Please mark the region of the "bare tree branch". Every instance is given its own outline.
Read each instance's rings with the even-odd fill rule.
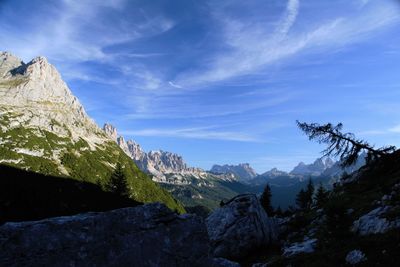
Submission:
[[[324,156],[331,156],[340,157],[343,167],[350,166],[356,162],[361,152],[367,152],[367,162],[392,153],[396,150],[396,146],[389,146],[376,149],[366,141],[356,138],[354,134],[350,133],[341,133],[344,124],[340,123],[334,126],[330,123],[323,125],[315,123],[308,124],[308,123],[296,121],[298,126],[309,138],[309,140],[315,140],[320,144],[324,143],[329,145],[324,151],[323,149]]]

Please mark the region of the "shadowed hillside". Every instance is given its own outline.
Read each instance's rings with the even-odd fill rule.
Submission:
[[[102,190],[100,186],[91,183],[78,181],[73,179],[52,176],[48,176],[3,165],[0,165],[0,224],[9,221],[18,221],[37,220],[49,217],[69,215],[90,211],[104,211],[119,208],[139,205],[140,203],[128,198],[124,198]]]

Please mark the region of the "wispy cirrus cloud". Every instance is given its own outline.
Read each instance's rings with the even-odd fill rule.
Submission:
[[[182,95],[162,96],[153,95],[150,97],[147,93],[141,96],[137,95],[126,100],[128,104],[132,104],[136,112],[125,114],[123,117],[127,119],[177,119],[221,117],[232,116],[245,113],[254,110],[277,106],[292,100],[299,94],[295,92],[286,92],[276,91],[269,94],[264,94],[265,97],[258,97],[258,99],[253,99],[253,95],[232,96],[226,97],[224,103],[219,102],[209,103],[204,101],[202,95]]]
[[[29,19],[29,25],[24,30],[23,34],[12,27],[0,27],[0,36],[7,36],[7,38],[0,38],[0,47],[7,48],[27,62],[37,55],[43,55],[60,68],[62,72],[69,72],[71,78],[79,79],[83,77],[85,81],[89,74],[83,69],[78,69],[81,73],[69,70],[79,68],[79,63],[91,61],[106,64],[117,68],[121,63],[120,58],[147,58],[161,56],[163,53],[153,53],[111,52],[108,48],[117,45],[135,41],[141,38],[159,34],[169,30],[175,25],[173,21],[160,15],[151,17],[139,8],[134,15],[138,19],[132,19],[121,16],[125,11],[126,6],[130,4],[128,0],[109,0],[101,1],[83,0],[77,1],[63,0],[46,6],[41,11],[32,14]],[[14,13],[5,11],[2,15],[4,19]],[[77,73],[77,77],[72,77],[73,73]]]
[[[243,75],[248,75],[267,65],[284,60],[301,52],[319,52],[342,47],[369,37],[377,30],[392,25],[400,20],[400,13],[397,4],[389,1],[384,3],[377,1],[373,2],[365,1],[356,9],[349,14],[333,16],[324,22],[316,21],[304,30],[292,30],[293,26],[301,17],[301,4],[299,0],[289,0],[280,21],[276,23],[276,27],[272,32],[265,22],[258,22],[259,18],[245,18],[249,21],[238,20],[227,16],[222,12],[216,12],[219,21],[223,29],[224,41],[229,52],[222,52],[207,60],[210,62],[204,71],[198,71],[184,72],[177,77],[175,82],[181,86],[188,88],[208,85],[216,82],[228,80]]]
[[[198,127],[196,128],[185,128],[163,129],[158,129],[154,128],[150,129],[135,130],[121,131],[121,134],[125,135],[134,136],[144,136],[161,137],[184,138],[196,139],[211,140],[237,141],[240,142],[265,142],[256,137],[256,136],[245,133],[229,131],[212,130],[213,127]]]
[[[400,133],[400,124],[398,125],[397,125],[389,129],[389,132],[396,133]]]

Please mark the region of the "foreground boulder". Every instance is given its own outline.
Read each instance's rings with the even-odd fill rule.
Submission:
[[[51,218],[39,221],[16,223],[7,223],[0,227],[0,266],[205,266],[221,266],[217,260],[208,258],[209,242],[205,225],[201,218],[193,215],[178,215],[159,203],[154,203],[132,208],[126,208],[100,213],[89,213],[66,217]]]
[[[252,194],[245,194],[237,196],[212,213],[206,220],[207,228],[211,243],[213,254],[217,257],[222,257],[230,259],[235,259],[243,257],[253,250],[260,247],[268,245],[277,239],[278,229],[274,219],[269,218],[260,204],[256,195]]]

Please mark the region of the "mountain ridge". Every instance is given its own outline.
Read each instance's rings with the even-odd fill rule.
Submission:
[[[253,168],[251,167],[249,163],[241,163],[237,165],[227,165],[229,164],[221,165],[216,165],[218,164],[213,165],[210,171],[210,172],[215,173],[227,174],[229,173],[233,174],[240,179],[238,180],[244,182],[248,181],[257,176],[257,174]]]
[[[183,207],[173,199],[171,195],[149,179],[95,123],[86,113],[79,101],[72,93],[56,68],[49,63],[45,57],[37,57],[26,64],[17,57],[7,52],[0,52],[0,163],[5,164],[48,175],[68,177],[83,181],[105,185],[118,162],[124,167],[124,172],[127,177],[132,199],[142,202],[162,201],[171,208],[183,212]]]

